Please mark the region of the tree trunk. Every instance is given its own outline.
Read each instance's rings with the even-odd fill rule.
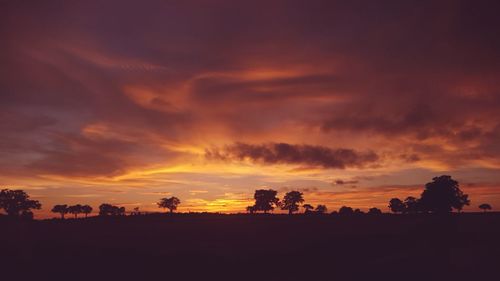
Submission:
[[[61,213],[61,219],[64,220],[64,213]]]

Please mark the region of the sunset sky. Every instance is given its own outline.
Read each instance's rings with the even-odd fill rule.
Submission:
[[[147,211],[159,211],[155,203],[162,197],[175,196],[182,200],[179,211],[243,212],[252,202],[253,190],[263,188],[278,189],[280,198],[286,191],[300,190],[309,204],[326,204],[331,212],[344,205],[365,210],[375,206],[387,211],[388,200],[393,197],[419,196],[426,182],[445,173],[458,180],[473,202],[465,210],[477,210],[479,204],[488,203],[500,211],[500,6],[497,1],[208,1],[117,1],[1,1],[0,11],[0,188],[25,189],[33,198],[41,201],[43,209],[36,213],[38,218],[56,216],[49,212],[54,204],[91,204],[95,209],[104,202]]]

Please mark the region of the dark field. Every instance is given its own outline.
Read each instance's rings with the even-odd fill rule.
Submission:
[[[478,280],[485,276],[490,280],[500,280],[500,213],[462,214],[443,217],[428,215],[423,216],[365,215],[361,216],[245,215],[186,214],[135,216],[112,218],[100,218],[56,220],[25,222],[0,221],[1,267],[2,276],[12,277],[3,280],[255,280]]]

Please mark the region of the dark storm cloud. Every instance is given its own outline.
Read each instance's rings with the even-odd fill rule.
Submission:
[[[334,183],[336,185],[349,185],[349,184],[351,185],[359,183],[359,181],[357,180],[347,180],[337,179],[339,180],[335,180]]]
[[[217,149],[207,150],[206,157],[210,159],[231,160],[250,160],[257,163],[268,164],[295,164],[313,167],[317,167],[341,169],[348,167],[359,167],[374,163],[378,160],[378,156],[373,152],[360,152],[350,149],[334,149],[322,146],[302,145],[295,145],[284,143],[273,143],[256,145],[241,143],[237,143],[227,146],[221,150]]]

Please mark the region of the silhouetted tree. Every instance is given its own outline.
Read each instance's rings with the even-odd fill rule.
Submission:
[[[406,208],[405,209],[405,204],[398,198],[392,198],[389,202],[389,206],[388,206],[391,211],[395,213],[404,213]]]
[[[255,211],[262,211],[265,213],[274,209],[274,206],[279,205],[279,199],[275,196],[277,196],[277,192],[274,190],[268,189],[270,190],[256,190],[254,194],[255,201],[254,210]]]
[[[85,215],[85,218],[87,218],[88,214],[90,214],[92,212],[93,208],[91,206],[87,205],[83,205],[81,208],[82,213],[86,214]]]
[[[413,214],[414,214],[418,213],[422,211],[422,206],[419,199],[418,199],[414,197],[410,196],[406,198],[404,202],[404,213]]]
[[[288,213],[291,214],[294,212],[299,210],[299,204],[303,203],[304,201],[303,197],[303,193],[298,191],[291,191],[287,193],[286,193],[283,199],[281,209],[286,210],[288,210]]]
[[[375,215],[383,214],[382,213],[382,212],[379,208],[373,207],[374,208],[370,208],[368,212],[368,214]]]
[[[55,213],[59,213],[61,215],[61,219],[64,219],[64,215],[68,213],[68,206],[64,204],[65,205],[56,205],[52,208],[51,212]]]
[[[68,208],[68,212],[74,215],[76,220],[78,214],[82,213],[82,205],[78,204],[77,205],[69,206]]]
[[[170,213],[174,213],[172,212],[177,209],[177,206],[182,202],[176,197],[171,197],[169,198],[163,198],[159,200],[161,201],[157,203],[160,208],[164,208],[169,209]]]
[[[9,216],[16,217],[31,218],[34,216],[30,209],[41,209],[41,205],[38,200],[33,200],[29,199],[29,195],[22,190],[16,190],[4,189],[0,191],[0,209],[3,209]]]
[[[343,206],[339,209],[339,214],[344,215],[349,215],[354,213],[353,209],[351,207]]]
[[[327,207],[324,205],[318,205],[316,208],[316,212],[320,214],[323,214],[327,212]]]
[[[104,203],[99,206],[99,215],[102,216],[116,216],[123,215],[125,212],[125,208],[123,207],[119,207],[111,205],[111,204]]]
[[[311,212],[314,208],[312,205],[308,204],[304,204],[302,207],[304,208],[305,212],[306,213],[307,213]]]
[[[464,194],[459,188],[458,182],[452,179],[451,176],[443,175],[444,176],[435,177],[431,183],[427,183],[419,201],[423,210],[435,213],[447,213],[452,211],[452,209],[461,209],[465,205],[469,205],[470,201],[468,200],[468,196]]]
[[[487,211],[492,209],[491,205],[486,203],[479,205],[479,207],[482,211],[483,209],[483,212],[487,212]]]

